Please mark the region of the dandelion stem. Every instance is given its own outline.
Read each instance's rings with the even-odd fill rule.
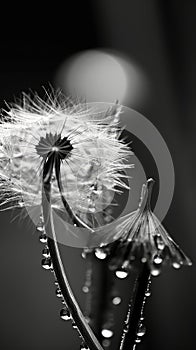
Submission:
[[[57,183],[58,187],[62,202],[66,211],[67,211],[68,215],[71,220],[72,224],[76,224],[74,225],[85,227],[92,231],[90,227],[82,221],[79,217],[74,214],[67,201],[66,200],[65,196],[63,194],[63,188],[61,178],[60,168],[60,164],[61,164],[59,159],[57,158],[55,161],[55,170]]]
[[[45,176],[48,165],[46,161],[46,166],[43,172],[43,180],[42,203],[42,207],[46,233],[48,237],[48,246],[50,253],[53,265],[54,272],[56,276],[58,283],[67,306],[71,314],[72,318],[75,323],[77,327],[79,332],[84,340],[86,345],[92,350],[103,350],[102,346],[101,346],[90,327],[86,321],[84,316],[75,298],[66,275],[66,274],[61,258],[56,235],[54,227],[52,211],[51,204],[51,181],[52,171],[50,175],[51,176],[47,176],[47,182]]]
[[[149,281],[150,273],[147,263],[143,264],[142,263],[142,267],[136,280],[135,283],[130,302],[129,303],[128,311],[125,323],[128,328],[123,334],[120,347],[120,350],[135,350],[137,344],[136,341],[138,328],[143,309],[145,298],[146,298],[145,293],[147,289]]]

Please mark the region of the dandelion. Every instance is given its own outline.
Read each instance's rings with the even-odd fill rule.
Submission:
[[[54,208],[67,213],[72,224],[90,229],[94,226],[94,221],[91,216],[89,223],[89,216],[103,209],[103,202],[107,206],[111,198],[111,193],[127,187],[124,181],[126,177],[122,172],[122,167],[129,169],[130,165],[125,163],[128,156],[132,154],[129,148],[118,138],[119,134],[117,126],[117,121],[120,109],[118,105],[103,113],[96,113],[85,105],[62,102],[62,97],[53,99],[48,95],[48,102],[43,102],[37,95],[34,101],[24,94],[23,104],[12,106],[0,123],[0,175],[1,199],[1,208],[39,206],[42,214],[41,231],[41,242],[46,243],[43,254],[42,266],[48,270],[53,270],[58,283],[58,295],[62,296],[66,305],[66,313],[70,315],[65,319],[71,319],[89,348],[95,350],[103,350],[84,317],[71,290],[60,255],[53,219],[52,208]],[[96,221],[96,226],[100,222]]]
[[[97,212],[108,205],[112,199],[113,191],[120,191],[120,187],[127,187],[124,181],[126,177],[121,170],[131,167],[125,161],[131,152],[124,142],[119,140],[117,136],[117,122],[120,106],[116,105],[110,110],[97,113],[85,104],[77,103],[76,105],[59,94],[58,98],[49,96],[46,103],[37,96],[33,100],[28,96],[24,94],[22,104],[12,106],[3,117],[0,126],[0,170],[1,208],[21,206],[23,202],[25,206],[36,206],[41,205],[43,164],[49,159],[46,177],[50,172],[54,162],[58,159],[61,172],[62,193],[73,212],[87,220],[87,213]],[[53,180],[52,207],[63,210],[58,184]]]

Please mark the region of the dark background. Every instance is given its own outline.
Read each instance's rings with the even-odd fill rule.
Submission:
[[[196,295],[195,263],[195,172],[195,120],[196,102],[195,98],[196,58],[196,1],[129,1],[98,0],[100,1],[66,2],[62,8],[55,4],[42,10],[31,2],[22,8],[9,6],[1,12],[0,45],[0,96],[2,108],[5,101],[13,101],[14,96],[19,97],[22,91],[35,90],[42,93],[42,86],[54,83],[56,71],[61,63],[73,54],[82,50],[99,48],[114,49],[134,59],[144,71],[150,82],[150,90],[145,101],[130,106],[145,115],[158,129],[164,138],[172,155],[175,169],[176,184],[173,202],[164,222],[174,238],[184,250],[193,259],[193,267],[176,271],[171,269],[153,281],[152,296],[148,302],[146,312],[148,330],[144,341],[138,349],[160,350],[185,349],[192,350],[196,348],[195,331]],[[35,229],[28,218],[23,222],[14,217],[20,213],[1,212],[1,279],[0,346],[2,350],[18,350],[60,349],[74,350],[79,348],[79,339],[69,323],[64,323],[58,318],[59,302],[55,296],[52,276],[40,268],[41,246],[35,233]],[[76,249],[63,247],[65,259],[73,286],[82,305],[85,301],[81,289],[84,278],[85,264],[81,262],[80,251]]]

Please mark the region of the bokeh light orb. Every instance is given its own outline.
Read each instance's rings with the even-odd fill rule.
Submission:
[[[79,96],[89,102],[113,102],[117,100],[124,104],[136,103],[144,97],[146,89],[146,79],[140,69],[126,57],[111,51],[88,50],[86,51],[80,52],[71,57],[63,63],[58,70],[56,76],[56,84],[67,94],[74,96]]]

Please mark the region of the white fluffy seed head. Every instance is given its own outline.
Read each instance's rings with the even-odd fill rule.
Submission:
[[[120,106],[115,104],[108,111],[98,112],[84,103],[75,102],[59,93],[51,95],[47,94],[47,100],[43,101],[37,94],[33,99],[24,94],[21,103],[10,106],[7,112],[3,114],[0,126],[0,176],[1,208],[20,206],[23,201],[26,206],[41,205],[43,160],[36,148],[41,139],[52,139],[47,148],[44,143],[40,145],[47,156],[47,152],[55,152],[58,157],[58,152],[66,152],[66,147],[60,150],[53,141],[58,134],[62,138],[67,138],[72,146],[72,149],[61,162],[61,174],[64,194],[70,206],[77,214],[92,213],[99,210],[110,203],[114,192],[127,187],[125,182],[126,174],[122,172],[131,167],[129,157],[132,153],[127,145],[119,138],[118,123],[120,111]],[[61,200],[55,180],[52,187],[52,205],[58,209],[62,208]]]

